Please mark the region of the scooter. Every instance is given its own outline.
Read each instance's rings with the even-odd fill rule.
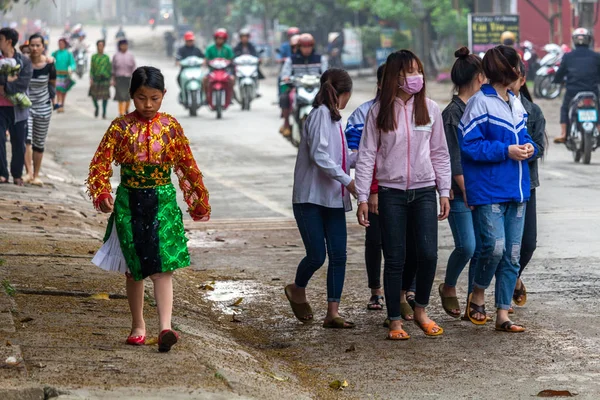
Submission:
[[[543,49],[548,53],[540,60],[540,68],[536,71],[536,75],[534,79],[534,96],[549,99],[554,99],[560,96],[562,89],[562,85],[553,83],[554,77],[565,53],[564,49],[560,46],[556,44],[546,44]]]
[[[207,100],[209,106],[211,110],[216,111],[217,120],[222,118],[222,112],[228,108],[231,103],[233,91],[233,86],[231,82],[231,75],[228,71],[231,65],[231,61],[221,58],[217,58],[212,60],[208,63],[210,70],[208,77]]]
[[[591,155],[600,145],[600,135],[597,127],[598,119],[598,99],[595,93],[591,92],[579,92],[573,99],[570,104],[569,113],[569,134],[566,142],[566,146],[568,150],[572,151],[574,161],[577,163],[583,159],[583,164],[589,164],[591,160]]]
[[[239,98],[241,102],[242,110],[250,110],[250,103],[257,97],[258,79],[258,74],[259,58],[251,55],[245,54],[247,55],[241,55],[237,57],[233,61],[236,67],[236,75],[238,84]]]
[[[524,41],[521,47],[524,51],[523,60],[525,64],[527,73],[527,80],[535,80],[536,71],[539,69],[540,65],[538,60],[538,56],[535,50],[533,43],[529,41]]]
[[[292,132],[289,139],[294,146],[298,147],[299,145],[305,121],[313,107],[311,107],[320,87],[320,77],[313,75],[304,75],[304,76],[293,79],[295,89],[295,93],[292,104],[293,115]]]
[[[180,65],[182,69],[179,78],[179,82],[181,90],[179,97],[180,102],[189,112],[190,116],[197,116],[197,111],[203,103],[203,91],[202,89],[203,75],[202,71],[203,59],[195,56],[188,57],[180,61]]]
[[[87,71],[87,52],[83,51],[78,51],[75,53],[76,67],[76,71],[77,76],[81,79],[86,71]]]

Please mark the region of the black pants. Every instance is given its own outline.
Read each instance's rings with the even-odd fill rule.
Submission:
[[[27,120],[15,123],[14,112],[14,107],[0,107],[0,175],[8,180],[9,176],[7,157],[5,132],[8,130],[10,134],[11,147],[12,151],[12,156],[10,166],[10,173],[14,179],[21,179],[23,172],[27,133]]]
[[[520,265],[519,278],[523,271],[530,261],[537,246],[537,226],[536,203],[536,189],[531,190],[530,200],[527,202],[522,241],[520,257]]]
[[[408,275],[416,276],[416,306],[426,307],[428,303],[437,265],[437,247],[438,229],[436,192],[434,187],[406,191],[388,188],[379,187],[379,209],[382,237],[382,244],[385,261],[384,268],[384,286],[389,320],[401,320],[400,305],[400,295],[403,288],[408,289],[411,283],[403,282],[404,269],[406,265]],[[416,262],[405,262],[410,256],[413,248]],[[414,246],[410,244],[410,234],[414,236]]]

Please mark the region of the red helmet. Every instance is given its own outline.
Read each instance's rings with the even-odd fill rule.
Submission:
[[[311,34],[307,33],[303,33],[305,34],[300,35],[298,44],[302,47],[303,46],[314,46],[315,42],[314,38]]]
[[[191,31],[187,31],[184,35],[184,40],[186,41],[195,40],[195,36],[193,32]]]
[[[289,29],[288,27],[287,33],[288,37],[290,37],[294,35],[300,34],[300,29],[297,27],[290,27]]]
[[[222,28],[215,30],[213,37],[214,36],[215,40],[217,38],[221,38],[225,40],[229,39],[228,38],[228,34],[226,29]]]
[[[297,35],[293,35],[290,39],[290,45],[293,46],[297,46],[299,41],[300,35],[296,34]]]

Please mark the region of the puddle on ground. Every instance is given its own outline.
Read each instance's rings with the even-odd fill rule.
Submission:
[[[236,281],[225,281],[207,282],[206,284],[211,286],[215,289],[206,292],[205,298],[213,302],[215,308],[223,313],[231,315],[240,312],[249,304],[256,300],[260,296],[265,296],[266,294],[258,282],[249,280],[240,280]]]

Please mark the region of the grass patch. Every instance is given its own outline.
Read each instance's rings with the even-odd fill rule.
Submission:
[[[1,283],[2,286],[7,295],[11,296],[11,297],[15,295],[16,291],[15,289],[8,280],[4,279]]]

